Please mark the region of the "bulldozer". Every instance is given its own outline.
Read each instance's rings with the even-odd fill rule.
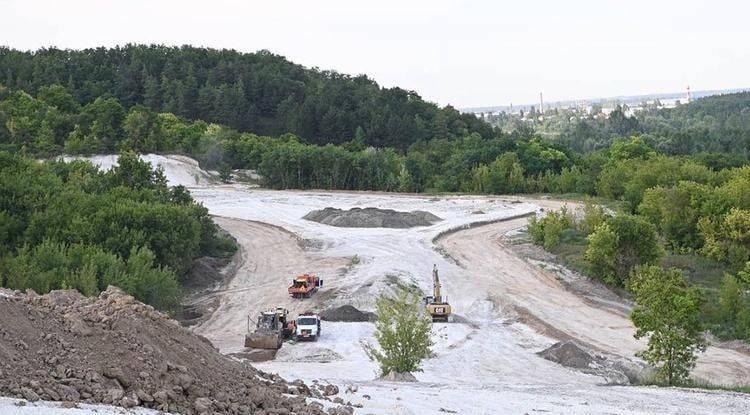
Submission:
[[[265,349],[279,349],[285,338],[290,338],[296,331],[295,321],[288,321],[288,311],[282,307],[275,310],[261,312],[257,319],[254,331],[250,332],[251,324],[251,317],[248,315],[247,326],[247,332],[244,345],[248,348]]]
[[[424,297],[425,305],[427,313],[431,316],[433,322],[446,321],[444,322],[451,321],[451,317],[452,309],[446,298],[441,295],[441,286],[436,265],[434,263],[432,272],[433,276],[433,295]]]

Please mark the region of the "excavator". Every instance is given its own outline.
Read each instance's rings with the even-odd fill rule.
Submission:
[[[255,330],[251,332],[250,327],[251,316],[248,316],[247,329],[244,346],[248,348],[263,349],[271,349],[275,350],[280,349],[284,339],[290,338],[296,333],[296,322],[288,319],[288,310],[279,307],[275,310],[262,311],[257,318]]]
[[[441,294],[441,286],[436,265],[434,263],[432,272],[433,276],[433,295],[424,297],[425,304],[427,313],[431,316],[433,322],[446,321],[444,322],[451,321],[451,316],[452,310],[450,305],[447,301],[447,296],[445,299]]]

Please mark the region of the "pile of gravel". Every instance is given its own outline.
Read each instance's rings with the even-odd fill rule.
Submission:
[[[537,353],[543,358],[580,371],[589,374],[601,376],[607,385],[627,385],[641,381],[649,376],[651,370],[643,365],[627,360],[607,357],[593,352],[583,345],[574,341],[557,342],[545,350]]]
[[[328,207],[324,209],[312,211],[303,217],[304,219],[337,227],[387,228],[408,228],[420,226],[428,226],[443,220],[430,212],[423,211],[401,212],[389,209],[369,208],[354,208],[346,210]]]
[[[377,317],[375,313],[362,311],[350,305],[345,305],[338,307],[328,308],[320,313],[321,319],[326,321],[343,322],[361,322],[376,321]]]
[[[306,404],[305,397],[319,395],[300,381],[288,383],[276,375],[270,375],[222,355],[204,338],[194,334],[167,316],[137,301],[117,288],[111,286],[97,298],[87,298],[74,291],[56,291],[43,296],[0,290],[0,314],[3,318],[0,328],[0,395],[25,399],[29,401],[44,400],[116,405],[128,408],[137,406],[184,414],[261,414],[276,413],[325,414],[319,404]],[[350,413],[352,408],[343,406],[329,409],[329,413]]]

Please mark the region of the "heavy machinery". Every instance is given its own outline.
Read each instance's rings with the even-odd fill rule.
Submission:
[[[288,289],[289,294],[294,298],[309,298],[317,289],[323,285],[323,280],[312,274],[303,274],[294,278]]]
[[[308,312],[299,315],[296,321],[295,337],[296,341],[307,340],[317,341],[321,333],[321,320],[318,315]]]
[[[244,345],[249,348],[266,349],[279,349],[282,343],[285,338],[290,338],[296,331],[295,321],[288,321],[288,311],[282,307],[275,310],[261,312],[257,319],[255,330],[251,332],[250,327],[251,318],[248,315],[247,326],[247,332]]]
[[[431,316],[433,322],[442,321],[450,321],[452,311],[451,307],[446,298],[441,295],[441,286],[436,265],[433,265],[433,296],[428,296],[424,297],[425,304],[427,313]]]

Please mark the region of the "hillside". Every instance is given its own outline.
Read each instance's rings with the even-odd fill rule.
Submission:
[[[365,75],[352,76],[315,68],[306,68],[267,51],[249,53],[184,46],[179,48],[154,45],[128,45],[123,47],[77,50],[43,49],[28,52],[0,47],[0,82],[9,88],[24,90],[34,95],[43,87],[55,84],[66,86],[72,93],[77,103],[83,105],[107,95],[117,98],[126,109],[140,104],[157,111],[169,112],[189,119],[220,123],[240,131],[275,136],[287,133],[293,133],[314,144],[341,143],[351,140],[359,133],[368,145],[396,147],[403,150],[418,140],[434,138],[453,138],[476,132],[485,137],[492,136],[492,128],[472,115],[462,114],[451,107],[442,108],[424,101],[414,92],[396,88],[383,88]]]

